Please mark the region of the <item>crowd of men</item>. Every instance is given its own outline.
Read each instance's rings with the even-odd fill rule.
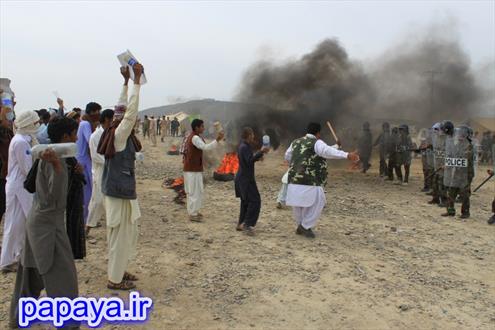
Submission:
[[[114,109],[104,109],[96,102],[89,102],[84,111],[75,107],[72,111],[65,111],[63,100],[58,98],[59,110],[22,111],[15,115],[12,107],[2,107],[0,112],[1,208],[0,220],[5,215],[0,265],[3,272],[17,272],[11,308],[11,326],[16,327],[18,317],[17,304],[20,297],[28,296],[38,298],[41,290],[46,289],[48,297],[78,297],[78,284],[74,259],[83,259],[86,255],[86,237],[105,215],[107,232],[108,274],[107,288],[118,290],[135,289],[138,278],[126,270],[135,255],[138,235],[138,221],[141,215],[136,192],[135,160],[142,147],[135,130],[139,105],[140,79],[143,72],[142,64],[134,64],[132,68],[122,67],[120,71],[124,81],[119,99]],[[346,159],[354,163],[360,162],[363,173],[371,167],[372,146],[377,146],[380,154],[379,173],[384,179],[400,185],[408,185],[413,152],[420,153],[422,158],[424,181],[423,191],[433,196],[430,202],[446,208],[445,217],[456,216],[455,201],[461,201],[461,219],[470,217],[470,194],[477,161],[476,142],[471,128],[462,125],[455,128],[449,120],[435,124],[425,135],[420,146],[413,144],[407,124],[391,128],[388,123],[383,123],[381,135],[373,142],[369,123],[364,123],[362,136],[359,141],[358,152],[344,152],[339,142],[331,147],[320,138],[321,126],[318,122],[307,125],[306,135],[293,141],[284,154],[288,166],[278,198],[279,205],[292,206],[297,234],[309,238],[315,238],[314,229],[326,203],[324,187],[327,179],[327,159]],[[239,169],[235,178],[235,194],[240,200],[240,214],[236,229],[253,237],[260,212],[261,201],[255,178],[255,165],[269,150],[269,145],[256,152],[253,147],[254,133],[252,128],[244,127],[238,149]],[[216,148],[224,138],[224,131],[218,131],[215,139],[209,143],[204,140],[205,124],[199,118],[191,122],[191,133],[184,139],[183,156],[184,186],[187,197],[187,211],[190,221],[197,222],[205,221],[201,211],[204,190],[203,181],[204,159],[203,152]],[[156,137],[177,136],[180,123],[165,116],[157,119],[145,116],[142,127],[144,137],[149,137],[152,144],[156,146]],[[55,151],[60,143],[77,143],[77,154],[64,158]],[[482,161],[491,162],[486,153],[491,157],[495,155],[493,143],[487,136],[480,142],[483,149]],[[36,144],[52,144],[53,146],[34,156],[31,151]],[[134,73],[131,95],[127,97],[131,69]],[[489,224],[495,223],[495,215],[489,219]],[[495,211],[495,199],[492,206]]]
[[[175,117],[171,120],[168,116],[157,117],[156,119],[154,115],[149,116],[145,115],[141,123],[142,129],[143,138],[149,138],[153,146],[156,146],[156,138],[158,135],[163,143],[165,137],[178,137],[182,133],[180,130],[180,123],[177,117]]]
[[[63,100],[58,98],[59,110],[14,111],[15,102],[9,107],[1,105],[0,126],[1,209],[0,220],[5,215],[0,264],[3,273],[17,272],[11,308],[10,326],[17,329],[18,311],[17,305],[20,297],[38,297],[44,288],[48,296],[74,298],[78,296],[78,288],[75,259],[83,259],[86,255],[86,238],[91,228],[98,226],[103,214],[106,219],[108,254],[108,289],[127,290],[134,288],[138,278],[127,271],[129,263],[135,255],[140,212],[137,200],[134,169],[136,153],[142,149],[134,130],[138,112],[140,84],[143,68],[139,63],[132,66],[134,81],[130,97],[128,98],[129,68],[120,68],[124,82],[119,100],[114,109],[104,109],[96,102],[88,103],[84,112],[77,108],[70,111],[65,110]],[[65,156],[60,148],[67,143],[77,144],[77,153]],[[41,153],[33,154],[37,144],[50,144]]]

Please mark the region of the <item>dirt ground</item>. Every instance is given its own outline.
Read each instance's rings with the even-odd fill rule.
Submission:
[[[140,293],[154,299],[154,308],[147,323],[130,325],[107,324],[105,328],[134,329],[366,329],[493,329],[495,325],[495,226],[487,225],[494,193],[494,180],[471,197],[471,219],[464,221],[439,216],[444,210],[426,203],[429,197],[421,193],[420,159],[415,159],[409,186],[395,186],[378,178],[376,158],[369,175],[349,170],[346,161],[334,161],[330,163],[329,183],[326,189],[328,202],[316,230],[317,239],[311,240],[296,235],[291,210],[279,210],[274,207],[284,170],[282,150],[268,154],[265,160],[257,164],[257,179],[263,202],[256,237],[250,237],[235,231],[240,202],[234,197],[233,182],[222,183],[211,180],[211,172],[207,174],[206,197],[202,211],[205,216],[205,223],[192,223],[187,220],[185,207],[174,203],[175,192],[162,188],[163,178],[174,178],[181,175],[181,157],[165,155],[170,140],[153,148],[145,141],[145,161],[138,165],[138,196],[142,212],[137,258],[129,269],[141,278],[137,283]],[[126,292],[116,293],[106,289],[106,236],[105,227],[93,230],[88,241],[86,260],[77,263],[81,296],[127,296]],[[8,312],[15,274],[0,275],[0,329],[7,328]],[[486,168],[481,168],[475,182],[479,184],[486,175]]]

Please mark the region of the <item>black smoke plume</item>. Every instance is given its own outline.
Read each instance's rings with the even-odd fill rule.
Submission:
[[[314,50],[298,59],[279,64],[262,60],[249,67],[242,80],[237,99],[243,102],[264,105],[262,109],[242,114],[237,122],[241,125],[250,125],[261,131],[271,128],[283,141],[302,135],[308,122],[317,121],[323,125],[329,119],[336,125],[338,133],[345,135],[347,131],[357,129],[365,121],[370,121],[375,128],[384,120],[397,124],[404,122],[425,128],[440,120],[447,119],[462,122],[478,111],[480,99],[480,89],[475,80],[469,57],[463,50],[455,33],[444,33],[446,29],[436,27],[422,33],[423,37],[406,38],[406,42],[396,45],[372,61],[361,62],[351,59],[346,51],[336,39],[327,39],[318,44]]]

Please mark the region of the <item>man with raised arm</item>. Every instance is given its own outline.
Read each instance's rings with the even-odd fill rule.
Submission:
[[[202,205],[203,195],[203,177],[202,173],[204,168],[203,157],[203,151],[211,150],[217,147],[218,143],[224,138],[224,132],[219,132],[215,140],[207,144],[204,140],[202,136],[205,130],[204,123],[201,119],[194,119],[191,124],[192,131],[185,142],[185,146],[183,163],[184,177],[184,186],[187,197],[187,209],[190,221],[201,222],[203,216],[199,211]]]
[[[114,111],[114,119],[111,125],[104,131],[98,146],[98,153],[105,155],[105,162],[102,177],[102,191],[104,198],[107,226],[108,258],[108,280],[107,287],[111,289],[122,290],[134,289],[137,278],[126,271],[130,260],[135,256],[138,233],[138,220],[141,215],[136,193],[135,162],[135,154],[141,150],[141,144],[133,130],[137,118],[139,102],[140,81],[143,71],[142,65],[138,63],[131,68],[134,72],[134,83],[132,93],[127,104],[127,87],[130,75],[129,68],[121,68],[121,72],[124,78],[124,84],[119,102]]]
[[[293,207],[293,212],[297,226],[296,234],[311,238],[316,237],[311,228],[316,226],[317,222],[326,203],[325,193],[323,188],[326,184],[327,180],[327,159],[347,159],[354,162],[358,161],[359,157],[357,153],[353,152],[348,153],[328,145],[320,139],[321,125],[318,123],[309,123],[306,136],[294,140],[286,152],[285,159],[290,163],[288,175],[288,187],[286,204]]]

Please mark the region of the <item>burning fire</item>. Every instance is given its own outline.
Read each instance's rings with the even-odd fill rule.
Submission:
[[[181,177],[176,179],[169,185],[170,188],[174,188],[180,186],[184,184],[184,179]]]
[[[220,165],[215,172],[219,174],[236,174],[239,168],[239,164],[237,155],[234,151],[233,153],[227,153],[222,160],[221,164]]]
[[[186,198],[186,194],[184,188],[184,181],[183,177],[178,177],[180,178],[172,179],[165,179],[163,183],[163,187],[174,190],[177,194],[173,201],[177,203],[178,204],[183,205],[185,204],[184,199]]]

